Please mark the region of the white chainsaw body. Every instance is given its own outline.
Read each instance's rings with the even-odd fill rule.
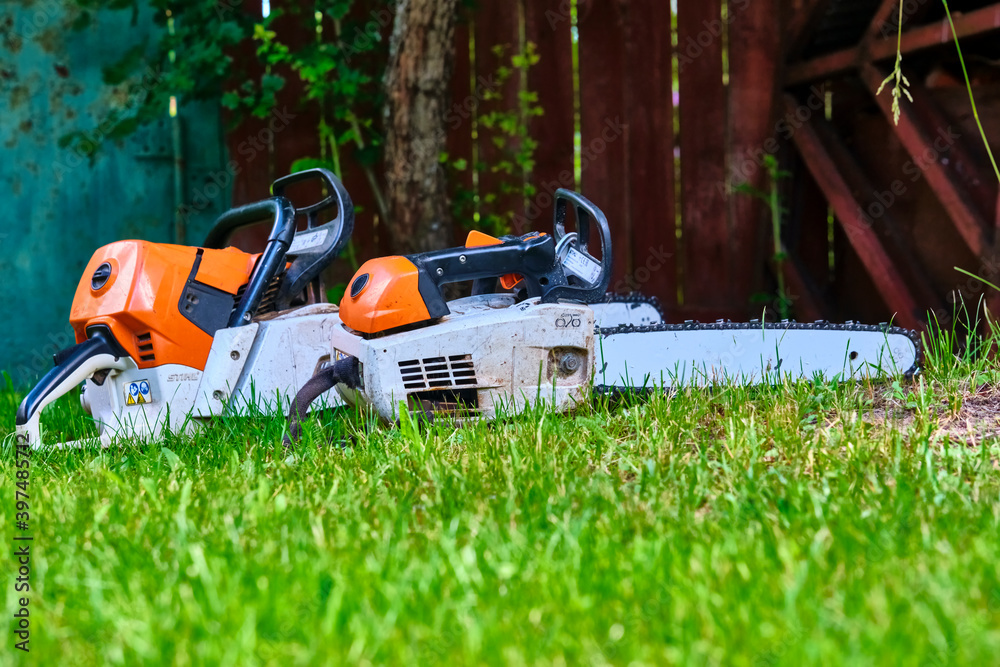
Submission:
[[[190,431],[206,420],[224,414],[271,414],[285,410],[297,392],[329,358],[332,330],[341,323],[335,305],[317,304],[245,326],[221,330],[216,333],[205,370],[176,365],[166,365],[150,369],[139,369],[128,356],[118,361],[121,368],[112,370],[101,385],[87,378],[81,396],[82,405],[94,418],[102,445],[119,438],[155,440],[167,430],[174,432]],[[329,407],[343,404],[337,393],[331,390],[320,399]],[[38,447],[37,422],[28,441]]]
[[[88,378],[81,389],[81,403],[94,420],[99,433],[97,441],[106,445],[118,438],[155,440],[167,432],[190,432],[210,418],[228,414],[273,414],[285,412],[297,392],[331,357],[331,348],[350,347],[356,337],[345,332],[335,306],[320,303],[240,327],[218,330],[204,371],[178,364],[140,370],[130,358],[97,361],[94,369],[114,366],[101,385]],[[508,322],[516,311],[511,297],[490,295],[450,303],[456,316],[471,314],[487,315],[484,325],[486,333],[504,319],[509,334],[524,340],[540,320],[536,317],[526,319],[524,324]],[[628,324],[655,317],[655,308],[604,302],[590,307],[574,306],[572,312],[592,311],[589,315],[581,314],[580,325],[592,335],[595,312],[605,323]],[[501,373],[477,388],[482,393],[484,414],[492,417],[500,406],[500,396],[509,396],[515,378]],[[524,388],[527,399],[512,404],[522,406],[538,393],[538,367],[529,372],[526,358],[516,364],[517,386]],[[372,386],[384,384],[390,389],[386,399],[371,402],[386,419],[399,417],[393,396],[408,397],[408,390],[375,380]],[[484,349],[504,342],[498,329],[495,341],[479,327],[474,336],[467,332],[468,320],[462,318],[460,328],[466,332],[453,334],[464,343],[479,336],[491,343],[476,350],[481,369],[486,358]],[[559,377],[554,396],[557,404],[566,407],[586,394],[581,390],[569,389],[564,377]],[[320,398],[317,405],[328,408],[345,404],[338,391],[329,391]],[[40,446],[37,415],[25,430],[33,447]],[[498,359],[496,349],[488,362],[499,361],[499,368],[514,368],[513,355],[509,349],[504,359]],[[399,353],[399,361],[412,359],[395,345],[383,349]],[[568,341],[561,328],[556,347],[567,347]],[[432,328],[434,341],[444,332],[443,323]],[[424,350],[430,349],[430,341],[416,336]],[[344,388],[344,392],[352,401],[359,398]],[[71,442],[57,446],[77,446],[83,442]]]
[[[363,386],[355,392],[339,386],[347,402],[371,406],[384,419],[391,422],[399,419],[401,407],[412,412],[445,413],[459,422],[468,419],[489,419],[517,413],[535,404],[544,403],[564,412],[589,399],[594,369],[594,308],[578,304],[541,304],[537,298],[516,304],[509,295],[483,295],[449,302],[450,315],[431,326],[369,339],[362,338],[342,325],[334,328],[333,345],[335,357],[346,355],[357,357],[361,363]]]

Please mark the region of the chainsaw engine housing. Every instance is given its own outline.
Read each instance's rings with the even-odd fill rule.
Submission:
[[[251,255],[233,248],[215,250],[151,243],[143,241],[121,241],[101,248],[93,256],[78,286],[69,318],[79,344],[90,338],[87,330],[100,325],[105,325],[140,370],[167,365],[177,365],[202,370],[208,357],[214,333],[226,325],[240,289],[248,281],[258,255]]]
[[[398,420],[401,406],[412,412],[446,416],[456,422],[516,413],[541,401],[552,405],[556,410],[565,411],[588,399],[594,370],[594,311],[586,305],[558,303],[544,304],[537,298],[516,304],[512,295],[496,294],[469,297],[447,303],[450,314],[433,326],[367,339],[342,324],[335,327],[333,337],[334,357],[356,356],[362,365],[362,387],[355,391],[339,386],[346,402],[370,405],[387,422]]]

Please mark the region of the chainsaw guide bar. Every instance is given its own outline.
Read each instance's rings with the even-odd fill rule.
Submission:
[[[885,324],[867,325],[850,322],[835,325],[825,321],[809,323],[786,321],[775,323],[754,320],[747,322],[734,322],[722,320],[713,323],[690,321],[679,324],[662,323],[645,326],[623,325],[596,329],[602,356],[607,345],[622,342],[622,337],[638,337],[624,344],[628,347],[627,357],[645,359],[640,348],[635,345],[641,335],[645,341],[652,334],[675,334],[674,342],[680,342],[689,335],[701,337],[706,333],[744,332],[748,333],[759,332],[765,340],[769,333],[782,335],[776,341],[779,345],[795,339],[799,332],[809,333],[808,343],[812,348],[819,348],[820,342],[815,339],[816,334],[829,333],[847,334],[841,340],[873,339],[879,343],[878,353],[874,359],[862,358],[858,352],[852,352],[846,347],[816,350],[816,357],[828,351],[830,361],[826,369],[813,367],[808,374],[801,365],[785,364],[780,355],[773,367],[762,368],[762,376],[773,372],[774,379],[800,370],[799,379],[807,379],[836,368],[835,364],[840,364],[842,370],[852,370],[850,377],[855,377],[854,367],[867,366],[876,370],[875,376],[900,375],[910,379],[919,372],[923,359],[921,340],[918,332]],[[738,374],[729,374],[716,368],[702,370],[692,365],[692,375],[681,375],[677,386],[685,386],[692,383],[702,385],[725,381],[740,380]],[[595,392],[602,394],[638,388],[634,382],[598,383],[595,376]],[[663,371],[672,365],[653,361],[659,368],[650,368],[653,372],[637,374],[639,379],[652,377],[661,379],[657,386],[671,385],[662,379]],[[764,382],[764,378],[743,377],[756,383]],[[661,352],[669,346],[658,344],[657,351]],[[890,349],[889,359],[884,356],[886,346]],[[833,379],[839,373],[831,373],[825,379]],[[900,362],[907,364],[903,369],[898,366]],[[725,356],[727,351],[715,350]],[[750,342],[749,337],[743,337],[744,342]],[[700,360],[704,363],[705,357],[702,353]]]

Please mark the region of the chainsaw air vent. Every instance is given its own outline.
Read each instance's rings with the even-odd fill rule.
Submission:
[[[143,362],[150,362],[155,361],[155,356],[150,332],[141,334],[137,335],[138,349],[140,353],[140,360]]]
[[[456,356],[430,358],[421,360],[411,360],[398,363],[405,388],[413,390],[449,387],[465,387],[474,386],[478,384],[471,355],[454,355]]]

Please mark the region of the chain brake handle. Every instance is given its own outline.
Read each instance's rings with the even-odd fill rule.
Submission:
[[[567,270],[568,284],[552,288],[543,297],[542,302],[553,302],[561,298],[595,304],[604,299],[611,277],[613,265],[613,249],[609,224],[606,216],[597,206],[578,193],[565,189],[559,189],[555,194],[553,236],[556,242],[558,260],[566,267],[567,263],[580,264],[581,273],[596,273],[594,281],[585,279]],[[597,259],[589,252],[591,221],[596,226],[600,243],[601,259]],[[577,228],[575,232],[566,232],[567,215],[571,204],[576,214]]]

